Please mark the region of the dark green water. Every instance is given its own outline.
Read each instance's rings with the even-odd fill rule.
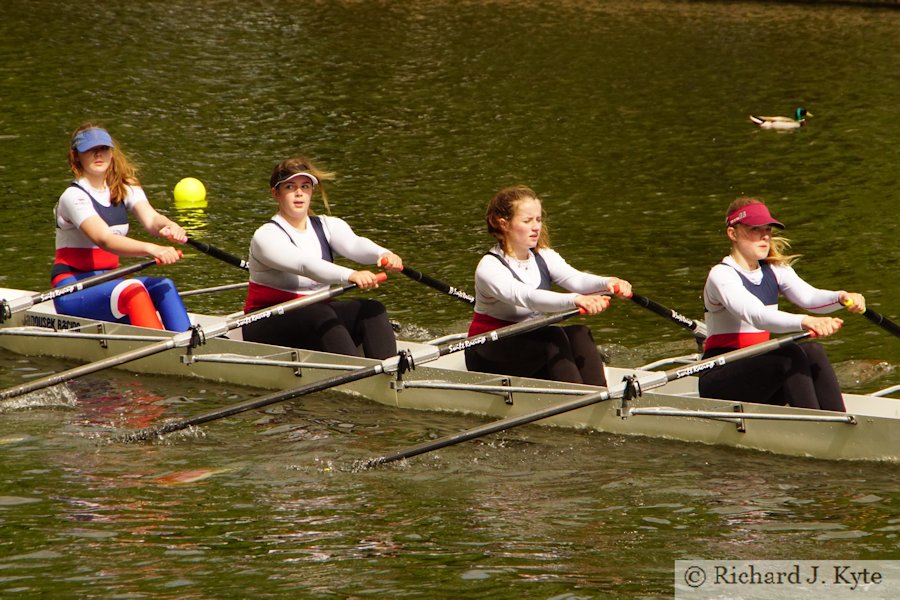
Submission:
[[[632,280],[636,291],[700,319],[700,293],[708,268],[728,250],[721,225],[724,208],[738,194],[761,195],[789,228],[802,277],[821,287],[861,291],[874,309],[900,321],[898,218],[900,12],[860,6],[650,2],[316,2],[204,1],[76,3],[10,0],[0,21],[0,261],[0,286],[44,290],[53,253],[52,206],[69,179],[64,157],[70,132],[85,119],[101,119],[137,161],[154,205],[191,226],[193,236],[244,256],[252,232],[275,211],[266,188],[271,166],[284,157],[305,153],[339,175],[329,191],[333,212],[402,255],[410,266],[463,288],[471,288],[473,267],[490,243],[482,224],[483,207],[499,186],[525,182],[543,196],[555,245],[575,266]],[[344,470],[353,461],[475,425],[471,417],[391,411],[354,398],[329,393],[207,427],[205,437],[145,446],[98,445],[97,435],[252,397],[254,390],[116,374],[108,385],[96,377],[71,386],[80,406],[0,413],[0,592],[23,597],[187,598],[402,597],[614,598],[671,596],[673,561],[682,558],[900,558],[897,467],[828,463],[658,441],[530,428],[418,459],[405,468],[360,474]],[[616,365],[638,364],[693,348],[689,335],[638,307],[620,303],[589,322]],[[825,343],[846,388],[865,392],[898,383],[899,342],[861,318],[847,315],[845,330]],[[441,334],[461,328],[470,316],[464,306],[396,276],[377,292],[410,335]],[[165,270],[186,290],[241,280],[238,270],[191,251],[185,261]],[[800,104],[815,114],[806,129],[784,134],[754,129],[749,113],[788,114]],[[211,202],[204,213],[178,210],[171,189],[185,175],[205,181]],[[2,386],[63,365],[0,353]],[[191,297],[189,308],[222,314],[239,309],[243,296],[232,292]],[[210,477],[192,481],[176,474],[196,469]]]

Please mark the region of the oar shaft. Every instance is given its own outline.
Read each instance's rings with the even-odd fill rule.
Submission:
[[[697,361],[681,367],[677,367],[664,372],[666,376],[665,383],[726,365],[742,359],[757,356],[809,338],[813,336],[812,332],[804,331],[739,349],[706,359]]]
[[[296,309],[335,297],[357,287],[355,283],[349,283],[339,287],[323,289],[315,293],[289,300],[279,304],[229,319],[224,324],[225,332],[274,316],[279,316]],[[379,273],[375,276],[379,282],[386,281],[387,273]]]
[[[400,451],[367,461],[360,466],[364,469],[408,458],[502,431],[591,405],[606,400],[610,399],[610,392],[604,391],[579,398],[570,402],[554,406],[537,413],[530,413],[516,417],[496,421],[458,433]]]
[[[470,336],[458,342],[452,342],[439,347],[435,358],[487,343],[504,339],[543,327],[548,326],[582,313],[581,309],[571,309],[571,310],[526,320],[481,334]],[[420,358],[416,360],[423,362]]]
[[[177,344],[176,336],[157,343],[153,343],[133,350],[41,378],[0,391],[0,400],[4,400],[42,389],[106,369],[124,364],[174,348]]]
[[[582,408],[623,395],[626,388],[622,383],[613,388],[523,415],[500,420],[381,457],[369,460],[361,464],[361,468],[368,468],[411,457],[480,437],[538,421],[561,414]],[[661,386],[671,381],[716,368],[741,359],[759,355],[810,337],[810,332],[803,332],[759,344],[720,355],[707,360],[698,361],[689,365],[660,373],[652,373],[643,379],[638,379],[641,389],[650,389]]]
[[[409,267],[404,266],[402,273],[407,277],[453,297],[467,304],[471,305],[475,305],[475,298],[469,294],[462,290],[429,276]]]
[[[380,364],[361,368],[351,372],[337,375],[289,390],[266,395],[194,417],[137,431],[119,439],[128,442],[145,440],[200,424],[314,393],[383,373],[395,371],[400,368],[401,356],[383,360]],[[429,362],[447,354],[462,351],[467,348],[502,339],[557,322],[580,313],[578,309],[568,311],[525,321],[479,335],[469,337],[459,342],[446,344],[438,348],[430,349],[410,357],[410,363],[414,365]]]
[[[157,259],[149,259],[142,262],[111,270],[79,281],[75,283],[57,288],[44,292],[18,298],[8,301],[4,299],[0,308],[0,322],[4,321],[13,314],[32,307],[36,304],[70,294],[135,273],[158,263]]]
[[[192,344],[195,338],[201,340],[211,337],[217,337],[239,327],[273,316],[282,315],[289,311],[337,296],[355,287],[355,284],[346,284],[341,287],[328,289],[238,317],[230,318],[219,324],[180,333],[153,344],[139,348],[29,382],[0,391],[0,400],[11,398],[27,393],[35,391],[108,368],[118,366],[177,347],[184,347]],[[386,279],[386,274],[380,274],[380,280]]]
[[[371,366],[345,374],[337,375],[300,387],[259,397],[183,420],[167,423],[158,427],[139,430],[121,437],[119,441],[128,442],[143,441],[201,424],[257,409],[305,395],[329,389],[339,385],[346,384],[379,374],[383,371],[382,364]]]
[[[201,252],[232,265],[245,270],[249,270],[249,263],[243,259],[218,248],[201,241],[190,238],[188,238],[187,243]]]
[[[869,320],[869,321],[881,327],[890,333],[900,338],[900,325],[893,322],[879,313],[867,307],[861,314]],[[849,308],[855,304],[851,298],[848,298],[843,301],[844,306]]]
[[[670,320],[678,325],[690,330],[694,332],[696,336],[704,338],[707,336],[705,324],[701,321],[694,320],[658,303],[651,299],[638,294],[632,294],[631,300],[637,304],[661,316]]]
[[[868,308],[862,314],[870,321],[886,330],[888,332],[900,338],[900,325],[883,316],[883,315]]]
[[[238,283],[228,284],[217,286],[178,292],[180,296],[184,297],[201,294],[245,288],[248,286],[248,282],[242,282]]]

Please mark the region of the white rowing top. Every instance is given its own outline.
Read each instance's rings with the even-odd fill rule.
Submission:
[[[538,289],[541,277],[534,255],[530,253],[528,261],[519,261],[513,257],[504,255],[498,243],[491,251],[504,257],[511,268],[522,281],[517,280],[509,269],[493,256],[483,256],[476,269],[475,284],[476,298],[475,311],[504,321],[517,322],[546,313],[558,312],[575,308],[575,297],[579,294],[587,294],[608,291],[609,278],[574,269],[553,249],[541,249],[540,253],[547,265],[551,281],[571,293],[567,293]]]
[[[318,238],[310,222],[305,230],[297,230],[278,214],[271,218],[282,227],[268,221],[257,229],[251,241],[249,263],[250,278],[252,282],[288,292],[306,294],[326,288],[331,284],[346,283],[354,270],[322,259],[322,249]],[[356,235],[348,224],[342,219],[330,216],[322,216],[323,230],[333,253],[365,265],[376,265],[381,255],[391,252],[366,238]]]

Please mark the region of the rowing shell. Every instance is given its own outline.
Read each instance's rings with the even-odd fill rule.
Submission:
[[[546,419],[542,424],[628,435],[636,435],[767,451],[779,454],[835,460],[864,460],[900,462],[900,400],[874,395],[844,394],[847,414],[777,406],[698,398],[696,377],[688,376],[630,399],[614,399]],[[392,372],[380,374],[337,388],[392,407],[408,409],[453,411],[494,418],[508,418],[537,411],[603,389],[590,386],[469,372],[465,370],[462,353],[454,353],[402,373]],[[377,364],[381,361],[248,342],[226,337],[208,339],[196,348],[176,348],[122,365],[129,372],[204,378],[211,381],[271,389],[291,389],[338,374]],[[49,356],[83,362],[97,361],[158,341],[172,333],[56,314],[50,301],[13,315],[0,327],[0,347],[19,354]],[[607,381],[617,382],[627,375],[639,375],[647,371],[607,367]],[[192,313],[192,322],[208,330],[226,319]],[[420,354],[425,343],[399,342],[399,348]],[[0,297],[10,299],[33,292],[0,288]],[[228,334],[239,338],[239,329]]]

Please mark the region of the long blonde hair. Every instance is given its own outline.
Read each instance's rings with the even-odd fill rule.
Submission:
[[[502,222],[509,224],[514,217],[518,206],[522,201],[535,200],[542,204],[542,218],[545,217],[542,203],[533,190],[523,184],[504,188],[497,192],[488,205],[485,217],[488,233],[497,239],[506,254],[512,254],[512,250],[505,233]],[[548,225],[543,221],[535,251],[537,252],[541,249],[550,247],[550,239]]]
[[[298,156],[281,161],[274,167],[269,182],[270,188],[274,189],[279,182],[294,174],[303,172],[311,174],[321,183],[314,188],[321,193],[323,203],[329,216],[331,213],[326,191],[321,182],[328,180],[333,180],[336,175],[332,172],[323,170],[318,168],[308,159],[302,156]],[[311,215],[316,215],[311,206],[308,213]]]
[[[769,264],[785,266],[790,266],[798,260],[801,255],[797,254],[786,254],[790,248],[790,241],[786,238],[782,236],[771,235],[768,256],[763,260]],[[754,197],[743,196],[734,200],[729,206],[726,212],[726,218],[734,212],[739,209],[750,204],[757,203],[765,204],[764,200]]]
[[[114,146],[111,151],[111,162],[105,178],[107,186],[110,192],[110,200],[112,204],[117,205],[123,201],[127,194],[127,186],[140,186],[140,182],[137,176],[137,167],[131,163],[121,150],[118,142],[113,138]],[[105,129],[102,125],[94,122],[86,122],[81,125],[72,133],[68,156],[68,162],[71,170],[77,179],[84,175],[84,169],[79,160],[77,151],[74,147],[74,139],[77,134],[88,129],[98,128]]]

